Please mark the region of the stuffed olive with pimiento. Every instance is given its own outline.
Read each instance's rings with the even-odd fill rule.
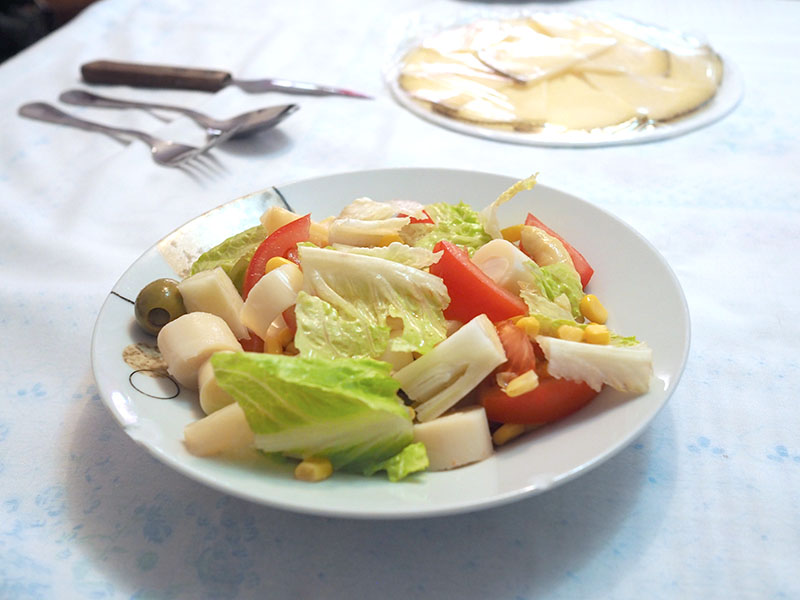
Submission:
[[[147,284],[139,293],[135,302],[135,317],[140,326],[150,334],[157,335],[163,326],[186,313],[182,296],[177,286],[178,282],[171,279],[162,278]]]

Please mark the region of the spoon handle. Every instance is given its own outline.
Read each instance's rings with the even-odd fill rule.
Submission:
[[[164,110],[180,112],[192,117],[203,116],[190,109],[173,105],[156,103],[117,99],[98,95],[81,90],[74,89],[64,92],[59,96],[59,100],[68,104],[85,106],[115,108],[135,108]]]

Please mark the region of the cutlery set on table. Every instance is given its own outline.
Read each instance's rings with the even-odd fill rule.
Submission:
[[[217,119],[188,108],[168,104],[126,100],[97,95],[84,90],[74,89],[61,94],[58,99],[65,104],[81,106],[124,109],[129,108],[174,112],[187,116],[206,131],[205,143],[196,146],[160,139],[144,131],[107,125],[73,116],[48,103],[42,102],[27,103],[19,108],[20,116],[106,134],[117,139],[137,138],[150,146],[152,159],[161,166],[181,167],[196,159],[218,145],[232,138],[243,137],[272,128],[300,108],[297,104],[274,105],[246,112],[227,119]],[[370,98],[362,94],[341,88],[281,79],[237,80],[225,71],[107,61],[95,61],[81,66],[82,79],[87,83],[152,88],[180,89],[216,92],[232,84],[249,93],[274,92],[319,96],[332,95],[356,98]]]

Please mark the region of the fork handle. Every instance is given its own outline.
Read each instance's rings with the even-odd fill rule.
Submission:
[[[63,112],[51,105],[41,102],[27,103],[19,108],[19,114],[28,118],[74,127],[90,131],[104,133],[113,137],[118,134],[133,136],[150,143],[150,136],[143,132],[139,131],[108,126],[78,118]]]
[[[84,81],[91,83],[119,85],[126,85],[134,87],[143,87],[197,90],[215,92],[221,90],[232,82],[232,77],[230,73],[223,71],[149,64],[132,63],[104,60],[99,60],[81,65],[81,71]]]

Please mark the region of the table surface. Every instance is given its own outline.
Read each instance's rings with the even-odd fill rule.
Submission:
[[[800,111],[798,107],[800,2],[709,1],[553,3],[557,7],[601,9],[703,35],[741,72],[745,98],[729,116],[696,132],[654,143],[590,149],[553,149],[494,142],[439,128],[399,107],[384,86],[381,73],[397,27],[410,19],[492,9],[492,4],[411,0],[265,3],[255,1],[103,0],[44,40],[0,66],[0,337],[0,598],[419,598],[800,598],[800,374],[798,370],[798,251],[800,247]],[[128,438],[99,398],[89,357],[92,328],[104,298],[128,265],[162,236],[202,212],[251,191],[319,175],[370,168],[411,166],[477,169],[521,178],[537,170],[541,181],[609,210],[643,234],[666,258],[683,286],[692,319],[692,342],[686,370],[674,395],[641,437],[605,464],[550,492],[477,513],[419,520],[377,521],[324,518],[281,511],[226,496],[169,469]],[[217,67],[248,77],[273,75],[341,85],[372,94],[375,100],[248,95],[233,87],[216,93],[111,89],[114,94],[188,105],[222,117],[278,100],[299,102],[302,109],[271,133],[215,149],[222,168],[212,175],[187,173],[153,165],[143,144],[124,145],[104,136],[20,119],[15,111],[24,101],[55,101],[62,90],[79,86],[78,65],[97,57]],[[178,137],[195,131],[185,118],[165,123],[144,112],[83,109],[83,115]]]

